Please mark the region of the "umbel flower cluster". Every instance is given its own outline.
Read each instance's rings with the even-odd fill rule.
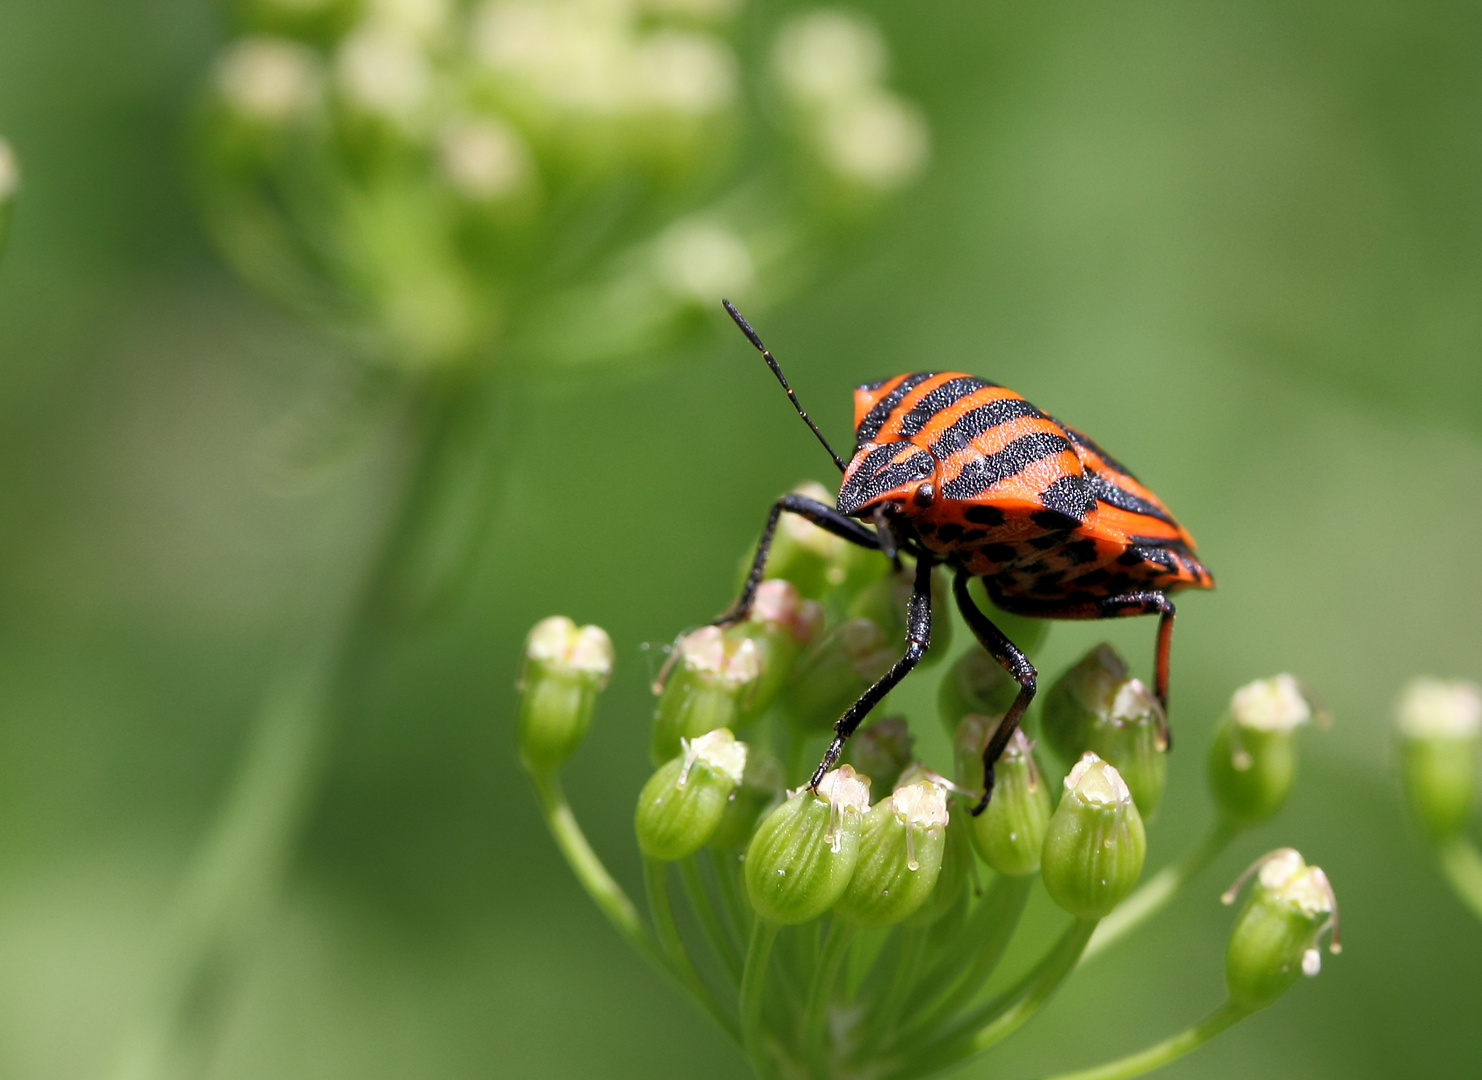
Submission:
[[[572,362],[651,349],[702,325],[717,294],[760,305],[797,286],[831,238],[920,173],[930,151],[926,124],[917,110],[888,86],[889,53],[881,33],[861,14],[833,8],[798,8],[783,16],[739,0],[247,0],[235,5],[245,31],[223,50],[215,68],[196,143],[206,218],[225,256],[254,285],[397,368],[425,372],[491,356]]]
[[[613,664],[613,647],[602,629],[551,616],[532,629],[526,645],[517,745],[551,829],[577,877],[620,932],[692,997],[747,1057],[757,1077],[904,1079],[938,1074],[990,1049],[1034,1017],[1078,965],[1155,914],[1243,829],[1275,814],[1294,783],[1295,729],[1321,715],[1302,686],[1286,674],[1239,688],[1209,750],[1208,767],[1216,820],[1208,838],[1138,887],[1168,762],[1158,701],[1108,644],[1094,649],[1053,682],[1031,723],[1041,747],[1019,731],[998,765],[987,811],[973,818],[983,750],[1018,686],[975,646],[943,672],[937,705],[956,759],[935,767],[916,758],[909,725],[886,704],[816,788],[785,789],[786,779],[803,778],[838,714],[891,663],[902,637],[910,575],[795,518],[784,517],[751,618],[728,628],[708,626],[679,637],[657,682],[650,748],[656,771],[638,794],[633,826],[644,863],[648,913],[645,918],[588,845],[561,790],[559,768],[582,740]],[[1152,1047],[1073,1076],[1108,1080],[1142,1074],[1180,1055],[1281,996],[1299,976],[1318,973],[1322,934],[1337,952],[1337,904],[1325,874],[1289,848],[1259,858],[1224,897],[1231,904],[1247,876],[1255,882],[1228,938],[1225,1000],[1191,1027]],[[1040,887],[1067,916],[1058,937],[1039,946],[1039,959],[1009,971],[1003,963],[1032,892]],[[1017,639],[1037,648],[1046,626],[1004,617]]]

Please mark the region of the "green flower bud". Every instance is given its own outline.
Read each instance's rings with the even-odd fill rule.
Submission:
[[[1482,742],[1482,688],[1467,681],[1443,681],[1425,678],[1410,682],[1398,703],[1396,728],[1402,781],[1413,814],[1427,832],[1436,837],[1448,837],[1464,828],[1477,801],[1477,751]]]
[[[654,690],[659,694],[652,733],[651,756],[657,765],[680,753],[682,739],[693,738],[715,729],[738,727],[761,675],[761,651],[753,640],[741,634],[728,634],[716,626],[705,626],[683,638],[677,645],[668,678]]]
[[[1098,919],[1110,913],[1137,883],[1145,856],[1145,834],[1142,821],[1129,789],[1115,768],[1088,751],[1065,777],[1063,798],[1051,819],[1042,852],[1042,879],[1052,899],[1062,908],[1079,918]]]
[[[578,628],[568,617],[554,616],[537,623],[526,639],[524,664],[518,687],[522,692],[517,734],[520,758],[527,771],[537,775],[552,775],[578,746],[589,725],[598,693],[604,688],[612,670],[613,650],[609,637],[601,628],[591,625]]]
[[[711,840],[738,785],[742,782],[747,756],[746,744],[736,741],[730,731],[722,728],[690,740],[682,740],[683,754],[660,767],[641,790],[635,815],[635,830],[640,849],[650,857],[670,861],[686,857]]]
[[[784,513],[779,520],[767,563],[766,578],[785,579],[792,583],[803,597],[816,600],[835,592],[847,596],[886,573],[890,565],[876,553],[851,543],[794,514]],[[797,486],[793,491],[831,507],[836,502],[833,494],[821,484],[809,481]],[[750,570],[751,558],[748,554],[742,565],[742,578]]]
[[[19,186],[20,172],[16,157],[10,145],[4,138],[0,138],[0,249],[3,249],[7,233],[12,203]]]
[[[833,909],[835,917],[866,929],[883,928],[902,921],[922,907],[937,884],[945,848],[948,814],[945,788],[937,782],[926,780],[901,787],[871,808],[862,821],[858,862],[845,890]]]
[[[1322,869],[1307,865],[1296,850],[1284,847],[1259,859],[1221,898],[1225,904],[1233,903],[1243,882],[1253,872],[1259,872],[1252,894],[1231,932],[1226,958],[1226,983],[1232,1005],[1251,1012],[1269,1006],[1290,987],[1299,975],[1316,976],[1322,964],[1317,942],[1323,930],[1332,929],[1330,952],[1340,953],[1336,897]]]
[[[969,715],[1002,717],[1007,711],[1020,690],[1019,683],[981,648],[970,648],[958,658],[944,674],[939,684],[938,697],[939,718],[949,734],[955,735],[963,718]]]
[[[1110,643],[1100,643],[1057,679],[1045,694],[1041,708],[1040,730],[1043,738],[1064,762],[1076,762],[1088,748],[1088,736],[1091,725],[1108,714],[1118,685],[1127,678],[1126,664]]]
[[[953,909],[975,872],[971,833],[971,815],[955,814],[947,822],[944,850],[935,887],[911,919],[914,925],[929,925],[944,917]],[[950,785],[923,763],[916,761],[906,768],[897,782],[897,789],[928,782],[950,789]]]
[[[845,765],[825,775],[816,792],[806,788],[798,790],[760,823],[745,855],[745,879],[750,900],[761,918],[780,924],[805,923],[833,907],[846,888],[858,861],[862,817],[869,806],[869,780]]]
[[[1126,783],[1145,822],[1153,818],[1165,787],[1167,742],[1162,709],[1153,692],[1136,678],[1117,683],[1106,713],[1092,721],[1087,731],[1087,748],[1115,767]]]
[[[821,640],[806,650],[794,667],[781,698],[783,712],[791,724],[804,731],[821,731],[830,729],[845,709],[897,659],[902,647],[899,641],[890,639],[878,624],[868,619],[858,618],[843,621],[829,630]]]
[[[1244,685],[1233,694],[1229,711],[1217,728],[1209,759],[1209,784],[1219,811],[1232,823],[1247,828],[1271,817],[1284,803],[1296,779],[1295,729],[1315,719],[1326,723],[1325,715],[1315,711],[1309,694],[1296,678],[1285,674]]]
[[[1052,814],[1052,806],[1047,784],[1041,778],[1032,755],[1032,745],[1022,730],[1016,730],[995,767],[995,783],[992,797],[985,811],[971,821],[973,846],[986,864],[996,871],[1011,876],[1026,876],[1040,869],[1042,851]]]
[[[779,803],[785,797],[785,779],[781,764],[772,755],[753,747],[748,755],[742,780],[727,803],[719,825],[710,839],[710,847],[724,851],[740,851],[748,845],[760,817]]]
[[[726,632],[728,637],[743,637],[752,641],[759,652],[761,675],[743,711],[743,723],[748,723],[764,714],[777,697],[803,648],[817,637],[822,630],[823,612],[816,602],[802,599],[793,585],[784,579],[762,581],[758,588],[749,619]]]
[[[872,783],[882,789],[894,789],[903,771],[912,760],[914,739],[904,717],[892,716],[873,721],[864,731],[856,735],[848,746],[851,762],[858,771],[872,778]]]

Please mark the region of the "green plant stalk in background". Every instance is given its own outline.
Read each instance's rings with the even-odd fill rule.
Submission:
[[[231,980],[252,928],[276,898],[320,777],[334,727],[355,704],[356,693],[379,664],[383,652],[416,615],[426,595],[412,591],[418,548],[432,517],[450,435],[456,430],[459,399],[452,385],[432,385],[419,397],[408,423],[412,451],[401,498],[342,618],[304,646],[289,678],[268,699],[253,726],[244,763],[221,814],[186,875],[165,928],[154,983],[133,1026],[124,1037],[114,1075],[121,1080],[169,1075],[180,1064],[175,1059],[209,1032],[216,1017],[197,1003],[211,999],[211,983]]]
[[[1238,791],[1256,790],[1259,798],[1215,794],[1222,815],[1203,842],[1136,890],[1146,843],[1137,797],[1157,805],[1157,784],[1134,793],[1113,764],[1088,751],[1075,760],[1053,815],[1034,810],[1045,796],[1028,739],[1018,735],[1000,766],[994,813],[971,819],[972,793],[911,758],[910,731],[889,720],[845,749],[895,784],[871,805],[871,780],[847,763],[826,775],[817,790],[783,791],[774,764],[818,752],[841,692],[855,693],[877,668],[872,643],[887,625],[899,633],[901,613],[875,604],[876,632],[850,626],[868,609],[852,596],[875,585],[822,569],[845,554],[806,528],[781,539],[783,575],[765,580],[749,622],[723,630],[710,626],[680,638],[659,685],[654,723],[657,770],[639,796],[635,822],[649,900],[646,918],[603,867],[554,787],[556,776],[588,727],[597,698],[559,688],[602,685],[613,653],[605,633],[556,616],[536,626],[527,644],[519,749],[547,820],[577,879],[622,935],[669,973],[740,1048],[757,1078],[866,1076],[907,1080],[936,1075],[990,1051],[1036,1016],[1100,940],[1107,944],[1152,918],[1252,820],[1280,804],[1292,779],[1289,743],[1259,741],[1245,731],[1293,731],[1308,706],[1288,675],[1237,690],[1228,724],[1241,725]],[[1227,945],[1227,1002],[1181,1034],[1072,1077],[1133,1077],[1172,1061],[1280,997],[1299,973],[1316,974],[1318,937],[1331,928],[1337,951],[1336,903],[1322,871],[1285,848],[1257,862],[1258,881]],[[1072,730],[1091,738],[1129,702],[1151,700],[1105,645],[1051,686],[1067,753],[1075,753]],[[957,689],[942,698],[943,719],[957,728],[959,784],[972,783],[982,745],[998,720],[962,710],[994,706],[996,678],[969,653],[948,678]],[[1036,878],[1072,919],[1030,966],[1003,985],[996,977]],[[667,863],[676,863],[693,919],[679,920],[672,906]],[[1106,695],[1084,692],[1102,661],[1115,676]],[[718,718],[744,726],[748,741],[708,726]],[[755,707],[762,687],[781,687],[766,710]],[[1215,738],[1216,767],[1230,740]]]
[[[721,292],[765,304],[796,285],[822,252],[922,170],[930,147],[924,119],[885,84],[886,43],[868,19],[842,10],[781,19],[720,4],[685,12],[558,3],[300,5],[250,0],[237,6],[243,33],[222,52],[195,122],[196,181],[207,226],[226,258],[249,283],[303,317],[362,361],[341,411],[388,418],[406,459],[405,477],[353,595],[314,640],[299,642],[282,691],[262,707],[222,815],[203,839],[165,926],[159,969],[119,1053],[119,1078],[168,1075],[193,1046],[209,1046],[213,1002],[231,981],[251,930],[277,896],[340,726],[355,722],[359,689],[401,637],[447,609],[474,568],[502,501],[518,384],[549,372],[663,351],[696,337]],[[703,999],[669,919],[667,879],[650,881],[657,927],[647,929],[582,839],[553,775],[536,784],[554,836],[621,933]],[[13,159],[0,143],[0,242],[14,185]],[[367,435],[378,427],[353,414],[328,424]],[[765,117],[755,102],[766,96],[779,108]]]
[[[1460,899],[1477,918],[1482,919],[1482,857],[1473,841],[1463,837],[1454,837],[1437,842],[1436,851],[1439,863],[1446,879]]]

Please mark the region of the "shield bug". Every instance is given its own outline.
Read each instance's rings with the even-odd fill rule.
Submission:
[[[930,645],[932,568],[942,563],[953,571],[953,597],[975,638],[1020,685],[1018,694],[984,751],[984,792],[973,813],[981,813],[992,793],[994,767],[1036,692],[1036,669],[971,598],[967,584],[980,577],[993,604],[1007,612],[1044,619],[1100,619],[1156,614],[1155,693],[1166,710],[1174,606],[1167,594],[1182,588],[1213,588],[1213,577],[1195,555],[1193,539],[1152,492],[1090,438],[1039,410],[1010,389],[958,372],[915,372],[866,384],[854,390],[855,448],[848,463],[838,456],[802,407],[774,357],[734,306],[722,300],[725,309],[766,361],[796,409],[843,474],[835,508],[793,493],[774,502],[740,596],[717,625],[739,621],[749,613],[781,512],[796,513],[831,533],[892,558],[904,551],[916,560],[904,653],[836,722],[831,743],[809,782],[816,787],[868,713],[919,661]]]

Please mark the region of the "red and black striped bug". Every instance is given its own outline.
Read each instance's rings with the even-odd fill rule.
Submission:
[[[721,303],[764,358],[796,409],[843,473],[836,508],[792,493],[773,504],[741,595],[717,625],[735,622],[749,614],[781,512],[795,513],[837,536],[895,559],[901,551],[915,558],[914,586],[908,606],[906,652],[836,721],[834,737],[808,786],[816,787],[868,713],[922,658],[930,644],[932,567],[940,563],[954,570],[953,598],[977,640],[1020,685],[1018,694],[984,751],[984,792],[973,813],[982,813],[993,790],[993,768],[1036,692],[1036,668],[972,600],[967,584],[979,576],[994,604],[1006,612],[1046,619],[1096,619],[1158,614],[1154,691],[1166,711],[1172,622],[1176,611],[1167,593],[1184,588],[1213,588],[1213,578],[1194,553],[1194,541],[1153,493],[1087,436],[1040,411],[1008,388],[957,372],[917,372],[855,388],[855,451],[846,465],[802,408],[773,356],[733,305]]]

